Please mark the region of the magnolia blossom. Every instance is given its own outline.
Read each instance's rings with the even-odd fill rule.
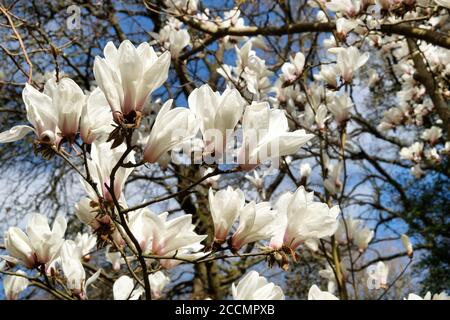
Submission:
[[[284,300],[285,298],[282,289],[278,286],[271,282],[268,282],[266,278],[262,276],[260,276],[258,272],[254,271],[250,271],[240,280],[237,286],[233,283],[232,286],[232,294],[234,300]]]
[[[22,93],[22,97],[26,107],[27,115],[27,120],[31,123],[33,127],[25,125],[19,125],[12,128],[8,131],[0,133],[0,142],[3,143],[16,141],[22,138],[30,132],[35,132],[37,139],[40,143],[46,143],[51,145],[60,143],[62,136],[72,143],[79,128],[79,122],[82,110],[84,109],[85,97],[83,92],[74,81],[68,78],[64,78],[58,81],[53,77],[46,82],[43,92],[38,91],[27,83]]]
[[[167,221],[168,215],[167,211],[158,215],[150,211],[145,213],[145,217],[148,222],[147,227],[152,229],[150,252],[153,254],[161,256],[174,256],[176,252],[178,257],[187,259],[191,258],[196,259],[200,255],[194,254],[204,247],[199,243],[203,241],[208,235],[199,235],[194,231],[195,227],[192,223],[192,215],[186,214]],[[179,261],[171,261],[168,259],[164,259],[159,263],[166,267],[171,267]]]
[[[340,180],[340,174],[343,166],[342,162],[340,162],[336,164],[330,164],[328,167],[328,174],[325,180],[324,181],[324,186],[327,191],[332,194],[336,194],[340,192],[342,188],[342,184]]]
[[[328,280],[327,289],[329,293],[334,294],[335,290],[336,292],[336,287],[337,287],[335,275],[333,270],[328,263],[326,266],[326,269],[321,270],[318,272],[319,276]]]
[[[209,190],[209,203],[211,215],[214,223],[214,228],[215,232],[214,237],[216,242],[221,243],[225,242],[227,236],[238,216],[245,204],[245,197],[243,192],[239,189],[235,190],[229,186],[226,190],[218,190],[215,194],[211,188]]]
[[[195,89],[189,96],[188,99],[190,109],[196,116],[202,133],[206,151],[210,153],[214,151],[220,155],[224,152],[227,143],[243,113],[243,109],[246,104],[245,100],[241,96],[238,90],[234,89],[226,89],[222,94],[215,92],[207,84]]]
[[[199,0],[163,0],[164,3],[168,8],[178,12],[194,13],[197,11],[198,1]]]
[[[170,64],[170,53],[167,51],[159,56],[155,53],[152,47],[147,43],[142,43],[137,48],[128,40],[124,40],[117,49],[112,42],[108,42],[104,49],[104,58],[97,56],[94,63],[94,75],[98,85],[105,95],[113,114],[114,119],[118,124],[123,125],[137,126],[146,101],[150,94],[164,83],[168,76],[168,71]]]
[[[64,240],[63,237],[66,229],[67,223],[64,217],[58,215],[54,221],[52,229],[49,228],[47,217],[40,214],[34,214],[28,221],[26,234],[20,229],[16,227],[10,227],[5,234],[5,246],[8,252],[22,264],[29,268],[47,264],[56,257]]]
[[[198,127],[195,115],[189,109],[178,107],[170,110],[173,100],[168,100],[162,107],[156,118],[149,136],[148,137],[144,151],[144,160],[147,162],[154,163],[159,161],[166,153],[187,140],[193,137],[198,132]]]
[[[356,28],[359,24],[359,22],[355,20],[350,20],[343,18],[338,18],[336,21],[336,28],[338,36],[342,39],[346,38],[348,33]]]
[[[153,298],[157,299],[161,298],[162,294],[162,292],[165,286],[170,283],[170,278],[163,273],[162,271],[158,271],[158,272],[152,274],[148,276],[149,281]]]
[[[165,49],[170,51],[172,57],[178,57],[181,51],[187,46],[191,44],[190,35],[186,29],[182,29],[183,25],[180,21],[172,17],[169,17],[167,24],[157,33],[152,32],[150,33]]]
[[[375,265],[373,265],[366,270],[369,274],[369,276],[377,282],[377,287],[386,288],[387,286],[387,282],[389,271],[389,267],[381,261],[380,261]]]
[[[333,65],[322,65],[319,74],[315,74],[314,77],[316,80],[320,80],[326,82],[327,86],[334,89],[338,87],[337,78],[339,70],[335,64],[331,64]]]
[[[317,249],[317,240],[334,234],[338,226],[337,218],[339,214],[339,207],[335,206],[330,209],[325,203],[317,202],[313,201],[313,192],[307,193],[302,185],[293,194],[289,192],[282,195],[277,202],[275,207],[279,215],[277,221],[276,233],[270,242],[270,246],[275,249],[280,249],[283,245],[294,250],[301,244],[306,241],[306,244],[313,249]]]
[[[30,281],[25,277],[23,277],[27,275],[26,274],[23,270],[18,270],[16,273],[24,276],[8,275],[4,276],[3,285],[4,289],[7,300],[17,300],[20,293],[26,289],[30,283]]]
[[[350,98],[346,93],[339,96],[336,95],[332,101],[327,106],[330,111],[333,115],[338,125],[343,125],[348,120],[350,116],[349,112],[353,105],[351,98]]]
[[[114,271],[119,271],[121,267],[121,265],[125,263],[125,261],[122,257],[121,253],[119,251],[113,252],[115,251],[111,251],[111,246],[107,246],[107,248],[105,254],[105,258],[107,262],[111,263],[112,267]]]
[[[318,285],[313,285],[310,289],[308,293],[308,300],[339,300],[339,298],[338,298],[331,293],[326,291],[321,291],[319,287],[316,286]]]
[[[354,241],[360,252],[364,252],[367,248],[369,243],[370,243],[374,236],[374,231],[368,228],[361,228],[363,229],[358,229],[355,234]]]
[[[421,138],[426,141],[427,141],[432,145],[436,144],[438,141],[441,136],[442,138],[442,129],[438,127],[434,126],[430,127],[432,128],[427,129],[422,133]]]
[[[335,237],[339,243],[343,244],[347,244],[347,239],[355,244],[358,248],[360,252],[364,252],[366,250],[368,245],[373,238],[374,235],[374,231],[368,228],[364,227],[362,220],[349,218],[345,220],[340,220],[339,225],[335,233]]]
[[[87,99],[87,102],[82,112],[80,124],[80,135],[84,143],[89,144],[93,143],[93,141],[102,137],[106,137],[109,132],[113,130],[113,119],[110,107],[102,91],[98,87],[91,92]]]
[[[330,0],[332,1],[326,3],[326,7],[330,10],[335,12],[339,12],[346,16],[350,18],[356,16],[358,13],[360,9],[360,5],[361,1],[359,0]]]
[[[127,168],[121,167],[117,170],[115,175],[114,186],[110,186],[110,176],[113,169],[123,155],[127,147],[123,144],[111,150],[111,143],[97,141],[91,145],[91,159],[87,159],[87,163],[91,177],[101,195],[105,201],[112,202],[113,198],[108,188],[113,188],[115,198],[123,204],[125,201],[122,195],[122,190],[126,180],[133,170],[133,168]],[[98,204],[101,202],[97,197],[97,194],[90,184],[87,183],[84,179],[80,179],[91,200]],[[124,163],[134,163],[134,152],[132,151],[124,158]]]
[[[113,292],[114,300],[138,300],[144,291],[144,287],[143,289],[140,285],[136,286],[133,279],[125,275],[123,275],[116,280],[113,285]]]
[[[274,224],[276,220],[277,214],[276,210],[271,210],[271,206],[269,202],[262,202],[257,204],[253,201],[241,208],[239,215],[239,225],[231,240],[232,249],[236,251],[246,244],[262,240],[271,238],[276,230]]]
[[[357,47],[353,47],[344,48],[340,47],[329,49],[329,52],[337,54],[337,68],[339,69],[341,77],[346,83],[350,83],[352,80],[356,71],[360,68],[368,61],[369,57],[369,53],[367,52],[361,54]]]
[[[401,240],[404,247],[408,255],[411,259],[413,255],[413,247],[411,242],[409,238],[406,234],[402,234],[401,236]]]
[[[294,58],[290,57],[290,62],[287,62],[283,64],[281,69],[284,77],[287,81],[293,81],[299,77],[302,74],[305,62],[305,58],[303,54],[300,52],[296,53],[296,54]]]
[[[416,162],[420,162],[422,158],[423,150],[423,146],[424,146],[422,142],[415,142],[414,144],[409,147],[403,147],[400,151],[400,157],[404,159],[409,160]]]
[[[300,167],[300,177],[303,179],[307,180],[311,174],[312,169],[310,164],[308,163],[302,163]]]
[[[274,109],[270,109],[269,103],[263,102],[261,103],[254,103],[246,108],[244,113],[242,122],[243,136],[243,144],[240,150],[239,157],[239,162],[244,169],[251,169],[270,158],[278,157],[296,153],[298,149],[311,139],[314,135],[306,133],[303,129],[292,132],[288,132],[289,128],[286,116],[282,110]]]
[[[75,243],[69,240],[64,242],[62,246],[61,251],[60,264],[66,280],[66,285],[68,289],[72,291],[73,294],[78,296],[82,299],[87,299],[87,294],[86,294],[88,286],[97,280],[101,273],[102,269],[98,269],[93,275],[86,280],[86,274],[83,266],[80,260],[80,254]]]

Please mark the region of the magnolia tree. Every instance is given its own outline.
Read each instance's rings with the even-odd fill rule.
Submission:
[[[0,269],[6,299],[33,297],[67,299],[286,299],[447,299],[449,248],[448,210],[449,204],[450,105],[450,42],[449,27],[450,0],[364,0],[252,1],[146,0],[115,3],[108,1],[11,1],[0,6],[2,38],[0,132],[3,200],[0,209],[4,240],[1,244]]]

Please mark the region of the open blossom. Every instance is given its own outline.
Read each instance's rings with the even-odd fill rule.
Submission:
[[[254,271],[250,271],[240,280],[237,286],[233,283],[232,286],[232,294],[234,300],[284,300],[285,298],[282,289],[278,286],[271,282],[268,282],[266,278],[262,276],[260,276],[258,272]]]
[[[331,0],[331,1],[326,3],[326,7],[330,10],[335,12],[339,12],[344,15],[350,18],[356,16],[360,9],[361,0]]]
[[[3,282],[3,286],[5,291],[6,298],[9,300],[17,300],[18,297],[20,293],[26,289],[30,283],[30,281],[25,277],[12,275],[6,275],[4,278]],[[24,275],[24,276],[27,274],[23,271],[18,269],[17,274]]]
[[[361,228],[356,231],[354,241],[360,252],[364,252],[367,249],[368,245],[373,238],[374,236],[374,231],[368,228]]]
[[[438,127],[434,126],[430,127],[432,128],[427,129],[422,133],[421,138],[426,141],[427,141],[432,145],[436,144],[438,141],[441,136],[442,138],[442,129]]]
[[[242,122],[243,134],[243,144],[239,153],[241,167],[245,169],[251,169],[267,160],[271,158],[289,155],[297,152],[299,148],[308,142],[314,135],[308,134],[303,130],[299,130],[292,132],[288,132],[289,128],[287,119],[284,111],[276,109],[270,109],[269,103],[263,102],[261,103],[254,103],[246,108],[244,114]]]
[[[339,70],[335,64],[331,65],[322,65],[319,74],[314,75],[315,80],[320,80],[325,82],[329,88],[337,88],[338,86],[337,82],[337,78]]]
[[[207,235],[199,235],[194,231],[195,227],[192,223],[192,215],[186,214],[167,221],[168,215],[167,211],[158,215],[148,210],[145,214],[146,221],[148,221],[147,227],[151,228],[152,232],[151,237],[151,244],[148,248],[151,253],[160,256],[173,256],[178,250],[177,257],[190,256],[195,257],[195,253],[202,249],[204,247],[199,243],[207,237]],[[165,259],[167,261],[161,261],[161,264],[172,262]]]
[[[80,252],[75,242],[66,239],[61,248],[61,253],[59,261],[66,280],[66,285],[68,289],[72,291],[73,294],[78,296],[82,299],[87,299],[86,291],[88,286],[97,280],[101,273],[102,269],[98,269],[93,275],[86,280],[86,274],[83,266],[80,259]]]
[[[316,286],[318,285],[313,285],[310,289],[308,293],[308,300],[339,300],[338,298],[331,293],[329,292],[320,290],[320,288]]]
[[[234,250],[239,250],[243,245],[254,242],[270,238],[274,235],[275,229],[274,223],[276,220],[277,214],[276,210],[272,210],[269,202],[263,202],[256,204],[253,200],[242,208],[239,214],[239,225],[231,240],[231,245]]]
[[[242,115],[243,109],[246,104],[245,100],[241,96],[238,90],[234,89],[227,89],[221,94],[212,90],[207,83],[199,88],[194,89],[188,98],[189,106],[190,110],[194,113],[198,120],[203,137],[206,152],[210,153],[215,152],[221,155],[224,151],[226,147],[226,143],[229,139]]]
[[[299,77],[302,74],[305,62],[305,58],[302,52],[297,52],[294,58],[290,57],[290,62],[287,62],[283,64],[281,69],[284,77],[287,81],[293,81]]]
[[[243,192],[239,189],[235,190],[229,186],[224,190],[218,190],[215,194],[211,188],[209,190],[209,203],[211,215],[214,223],[214,228],[215,232],[214,237],[216,242],[221,243],[225,242],[227,236],[245,204],[245,197]]]
[[[347,218],[344,225],[344,220],[340,220],[339,225],[335,234],[336,239],[342,244],[347,244],[347,236],[349,241],[354,243],[358,248],[360,252],[364,252],[367,248],[368,245],[373,238],[374,234],[374,231],[364,226],[361,220],[357,219]]]
[[[83,109],[80,122],[80,135],[84,143],[89,144],[93,143],[93,141],[102,137],[106,137],[113,128],[113,119],[110,107],[102,91],[98,87],[91,92]]]
[[[120,125],[137,126],[147,99],[152,92],[158,88],[167,80],[170,63],[170,53],[167,51],[159,56],[155,53],[152,47],[147,43],[141,43],[137,48],[128,40],[124,40],[117,49],[112,42],[108,42],[104,49],[104,58],[97,56],[94,63],[94,75],[98,85],[105,95],[113,114],[115,121]]]
[[[313,192],[307,193],[302,185],[293,194],[289,192],[282,195],[275,205],[279,215],[277,222],[277,231],[275,236],[271,239],[270,246],[275,249],[280,249],[283,245],[294,250],[298,248],[298,246],[304,242],[312,248],[316,247],[317,240],[334,234],[338,226],[337,216],[339,215],[339,208],[336,206],[329,208],[327,204],[313,201]]]
[[[186,108],[178,107],[170,110],[173,100],[168,100],[162,107],[157,115],[149,136],[148,137],[144,151],[144,159],[146,162],[153,163],[157,162],[165,156],[167,152],[171,150],[192,137],[198,132],[198,126],[196,118],[193,112]]]
[[[8,131],[0,133],[0,142],[4,143],[16,141],[22,138],[30,132],[35,132],[38,141],[52,145],[60,143],[62,136],[72,143],[79,128],[79,122],[81,114],[85,101],[85,97],[83,92],[74,81],[68,78],[64,78],[57,82],[55,78],[51,78],[46,82],[43,93],[37,90],[27,83],[21,94],[27,110],[27,120],[31,123],[33,127],[25,125],[19,125],[12,128]]]
[[[418,162],[422,159],[423,151],[423,146],[424,146],[422,142],[415,142],[414,144],[409,147],[403,147],[400,151],[400,157],[404,159],[413,161],[414,162]]]
[[[39,265],[43,265],[47,264],[56,257],[64,240],[63,236],[66,230],[67,223],[64,217],[58,215],[53,224],[52,230],[49,228],[47,217],[40,214],[34,214],[28,221],[26,234],[20,229],[16,227],[10,227],[5,235],[5,246],[8,252],[21,263],[27,267],[32,268]]]
[[[351,46],[353,47],[344,48],[340,47],[329,49],[329,52],[337,54],[337,67],[343,80],[347,83],[351,82],[354,76],[356,71],[360,68],[368,61],[369,57],[369,53],[367,52],[361,54],[357,47]]]
[[[183,24],[178,20],[170,16],[167,23],[158,33],[150,33],[165,49],[170,51],[172,57],[178,57],[181,51],[187,46],[191,44],[190,36],[187,30],[183,28]]]
[[[355,20],[350,20],[343,18],[338,18],[336,21],[336,28],[338,36],[342,39],[346,38],[348,33],[356,28],[359,24],[359,22]]]
[[[334,98],[327,106],[330,111],[333,115],[338,125],[343,125],[349,119],[350,115],[350,109],[352,108],[353,104],[351,98],[345,93],[339,96],[336,95]]]
[[[164,3],[168,8],[177,12],[182,12],[193,13],[197,12],[198,0],[164,0]]]
[[[113,199],[111,194],[107,187],[110,187],[110,176],[114,167],[125,152],[126,146],[123,144],[111,150],[111,143],[105,142],[96,142],[91,145],[91,159],[86,160],[90,173],[91,177],[101,195],[105,201],[112,203]],[[124,203],[122,192],[126,180],[133,170],[133,168],[128,168],[120,167],[115,174],[114,186],[112,187],[116,199]],[[81,179],[82,184],[87,192],[90,199],[98,204],[100,201],[97,197],[97,195],[92,186],[83,179]],[[133,162],[134,164],[134,152],[130,152],[124,160],[124,163]]]
[[[382,288],[387,288],[387,283],[389,271],[389,267],[384,263],[380,261],[375,265],[371,265],[367,270],[367,271],[369,275],[372,279],[376,280],[377,284]]]

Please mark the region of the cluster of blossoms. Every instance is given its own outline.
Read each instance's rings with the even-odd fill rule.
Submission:
[[[401,125],[424,126],[423,119],[434,111],[433,103],[425,97],[425,88],[414,76],[415,70],[406,40],[398,40],[395,36],[382,38],[372,33],[383,22],[399,22],[398,8],[408,9],[414,1],[333,0],[328,2],[317,1],[317,21],[328,21],[327,9],[336,15],[336,35],[323,41],[327,54],[333,58],[318,66],[308,65],[304,53],[297,52],[275,70],[257,52],[268,48],[261,38],[225,36],[220,43],[224,50],[235,50],[236,65],[222,64],[217,71],[226,81],[227,89],[217,93],[207,84],[194,89],[187,98],[187,107],[172,107],[174,100],[161,102],[158,110],[151,97],[167,80],[171,61],[178,58],[188,46],[194,46],[183,21],[171,17],[159,32],[151,35],[163,51],[157,53],[148,42],[136,47],[126,39],[117,48],[111,41],[106,45],[101,56],[95,58],[93,70],[98,87],[86,93],[70,78],[53,74],[40,91],[27,83],[22,94],[30,125],[18,125],[0,134],[0,142],[14,142],[31,132],[35,134],[34,148],[46,158],[56,155],[66,158],[72,156],[71,151],[81,147],[85,157],[85,174],[79,179],[87,194],[75,206],[76,217],[91,230],[71,240],[65,238],[66,219],[58,215],[51,229],[44,215],[36,214],[29,219],[26,232],[14,226],[5,233],[5,247],[10,255],[0,257],[7,262],[2,268],[19,265],[53,279],[74,297],[87,299],[87,287],[101,276],[102,268],[87,277],[85,266],[94,247],[107,247],[105,258],[117,272],[136,259],[144,261],[142,268],[153,270],[143,281],[122,274],[113,284],[114,300],[139,299],[146,291],[145,283],[149,283],[152,298],[160,298],[170,282],[168,272],[178,264],[203,262],[218,252],[228,249],[237,256],[245,245],[262,242],[261,252],[268,256],[269,266],[275,263],[285,270],[289,269],[289,256],[297,262],[297,250],[303,246],[314,252],[325,239],[344,247],[355,245],[362,255],[374,237],[374,232],[357,219],[339,219],[340,207],[331,204],[342,191],[341,173],[344,163],[331,161],[326,154],[322,154],[324,191],[329,197],[325,202],[306,186],[312,169],[307,163],[300,168],[301,182],[295,191],[282,193],[276,201],[246,201],[246,196],[240,188],[209,189],[208,200],[214,231],[212,245],[205,245],[208,235],[197,234],[192,214],[170,217],[168,212],[155,213],[145,205],[129,206],[124,193],[125,183],[136,168],[147,163],[166,167],[171,160],[170,152],[186,146],[189,141],[196,141],[187,148],[188,156],[224,158],[230,153],[230,139],[239,129],[242,133],[241,145],[231,153],[239,159],[236,171],[250,171],[269,161],[295,154],[314,139],[332,131],[343,135],[355,107],[349,88],[357,81],[356,75],[368,65],[369,54],[363,51],[363,43],[386,48],[389,41],[396,45],[390,49],[399,62],[393,72],[400,74],[401,89],[397,94],[399,105],[386,111],[378,128],[381,132],[395,129]],[[450,153],[450,143],[445,143],[441,123],[437,122],[421,133],[420,141],[402,149],[399,156],[414,163],[413,173],[420,177],[424,160],[428,165],[439,164],[442,155]],[[210,28],[244,27],[245,23],[237,7],[212,20],[206,11],[197,14],[197,1],[169,0],[166,5],[171,13],[191,13],[194,20]],[[230,290],[234,299],[285,299],[282,289],[251,270]],[[430,69],[441,77],[449,77],[449,55],[445,49],[435,50],[432,45],[421,44],[420,49],[431,62]],[[323,291],[315,284],[309,289],[308,300],[336,300],[334,271],[327,267],[319,275],[328,280],[328,291]],[[19,270],[17,275],[4,278],[8,298],[15,299],[30,283],[24,271]],[[371,275],[383,289],[388,287],[388,266],[379,261]],[[258,189],[263,189],[264,180],[256,172],[246,178]],[[412,246],[406,235],[401,237],[408,255],[412,257]],[[381,78],[372,70],[369,77],[369,86],[375,86]],[[205,176],[220,171],[218,166],[206,167]],[[314,81],[307,84],[303,77],[309,72],[314,72]],[[379,8],[379,16],[367,14],[371,7]],[[408,12],[404,18],[414,18],[419,12]],[[449,8],[448,1],[436,1],[441,6]],[[346,148],[345,138],[341,138],[341,149]],[[448,88],[438,87],[448,97]],[[411,293],[408,299],[421,298]],[[432,299],[446,298],[444,293]],[[290,130],[297,125],[305,129]],[[127,250],[135,256],[127,256]],[[430,293],[424,299],[431,299]]]

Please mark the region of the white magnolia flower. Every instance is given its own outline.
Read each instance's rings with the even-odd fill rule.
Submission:
[[[170,283],[170,278],[163,273],[162,271],[158,271],[158,272],[152,274],[148,276],[150,284],[152,296],[153,298],[157,299],[161,298],[162,294],[162,292],[165,286]]]
[[[356,71],[360,68],[368,61],[369,57],[369,53],[367,52],[361,54],[357,47],[353,47],[343,48],[341,47],[329,49],[329,52],[337,54],[337,68],[339,69],[341,77],[346,83],[350,83],[352,80]]]
[[[336,287],[337,287],[335,275],[333,270],[328,263],[326,266],[326,269],[323,269],[318,272],[319,276],[328,280],[327,289],[328,292],[332,294],[336,291]]]
[[[233,283],[232,286],[232,294],[234,300],[284,300],[285,298],[282,289],[278,286],[271,282],[268,282],[266,278],[262,276],[260,276],[258,272],[254,271],[250,271],[240,280],[237,286]]]
[[[172,57],[176,58],[184,48],[191,44],[190,35],[186,29],[182,29],[183,25],[180,21],[173,17],[169,17],[167,24],[157,33],[152,32],[150,33],[166,50],[170,51]]]
[[[333,88],[333,89],[338,87],[337,78],[339,70],[335,64],[331,64],[333,65],[322,65],[319,74],[314,75],[315,80],[320,80],[325,82],[326,83],[328,87]]]
[[[79,249],[75,243],[70,240],[66,240],[63,244],[61,248],[61,255],[59,261],[66,280],[66,285],[68,289],[72,291],[73,294],[78,296],[82,299],[87,299],[87,290],[88,286],[97,280],[101,273],[102,269],[98,269],[93,275],[86,280],[86,274],[83,266],[80,259],[80,254]]]
[[[234,89],[226,89],[222,94],[215,92],[207,84],[193,90],[188,98],[189,108],[197,117],[203,137],[206,151],[211,154],[214,151],[220,155],[223,153],[226,147],[226,143],[229,139],[242,115],[243,109],[246,104],[245,100],[241,96],[238,90]]]
[[[67,223],[64,217],[58,215],[54,221],[52,229],[49,228],[47,217],[40,214],[34,214],[29,220],[27,226],[27,234],[17,227],[13,227],[9,228],[5,235],[5,247],[12,256],[20,261],[24,265],[29,268],[47,264],[56,257],[64,240],[63,237],[66,229]]]
[[[374,231],[368,228],[362,228],[356,230],[354,238],[355,245],[357,246],[360,252],[364,252],[367,249],[368,245],[373,238],[374,236]]]
[[[91,92],[87,99],[87,103],[86,103],[81,116],[80,127],[80,135],[84,143],[91,144],[93,141],[102,137],[106,137],[113,129],[113,119],[110,107],[103,92],[98,87]]]
[[[381,288],[387,288],[387,283],[389,271],[389,267],[386,264],[381,261],[379,261],[375,266],[371,265],[374,267],[373,269],[369,267],[367,270],[368,273],[371,278],[375,279]]]
[[[144,292],[144,288],[139,285],[136,286],[133,279],[125,275],[123,275],[117,279],[114,283],[113,288],[113,292],[114,300],[138,300],[143,292]]]
[[[211,214],[214,224],[214,228],[215,232],[214,237],[216,242],[221,243],[225,242],[228,234],[230,232],[231,228],[238,217],[240,212],[245,204],[245,197],[243,192],[239,189],[235,190],[229,186],[226,190],[218,190],[215,194],[211,188],[209,190],[209,205]]]
[[[90,255],[89,255],[93,248],[96,246],[97,240],[96,236],[93,235],[88,233],[82,233],[78,232],[75,239],[75,242],[80,254],[80,259],[88,260],[90,259]]]
[[[359,22],[355,20],[351,20],[343,18],[338,18],[336,21],[336,29],[338,34],[341,39],[345,39],[346,38],[348,33],[356,28],[359,24]]]
[[[23,99],[26,106],[27,114],[27,120],[31,123],[33,127],[25,125],[19,125],[12,128],[8,131],[0,133],[0,142],[3,143],[16,141],[22,138],[30,132],[35,132],[38,141],[44,143],[52,145],[60,143],[62,136],[72,143],[79,128],[79,122],[81,114],[85,101],[85,97],[83,92],[74,81],[68,78],[64,78],[57,82],[53,76],[46,83],[43,92],[38,91],[30,85],[26,84],[22,94]]]
[[[198,126],[195,115],[188,109],[179,107],[170,110],[173,100],[168,100],[162,107],[157,115],[149,136],[148,137],[144,151],[144,160],[150,163],[154,163],[163,158],[167,152],[173,149],[182,143],[193,137],[198,132]]]
[[[339,298],[338,298],[331,293],[326,291],[321,291],[319,287],[316,286],[318,285],[313,285],[310,289],[308,293],[308,300],[339,300]]]
[[[409,238],[406,234],[402,234],[401,236],[401,240],[404,247],[406,251],[408,256],[411,257],[413,256],[413,247],[411,242]]]
[[[359,0],[330,0],[332,1],[326,3],[326,7],[330,10],[335,12],[339,12],[344,15],[350,18],[356,16],[358,13],[360,9],[361,1]]]
[[[246,108],[244,114],[242,122],[243,134],[243,144],[239,152],[239,162],[244,169],[251,169],[268,159],[296,153],[300,147],[310,140],[314,135],[308,134],[303,130],[299,130],[292,132],[288,132],[289,128],[286,116],[283,110],[275,109],[270,109],[269,103],[263,102],[261,103],[254,103]]]
[[[91,147],[91,159],[87,159],[87,163],[91,177],[101,195],[105,201],[112,202],[113,200],[112,196],[107,187],[110,187],[110,176],[112,171],[124,153],[126,148],[125,144],[122,144],[111,150],[111,143],[95,141]],[[128,168],[120,167],[115,174],[114,186],[112,187],[116,199],[123,204],[125,201],[122,194],[122,190],[126,181],[126,180],[133,170],[133,168]],[[98,204],[101,203],[91,185],[87,183],[84,179],[80,179],[91,200]],[[134,155],[134,151],[131,151],[124,160],[124,163],[135,162]],[[83,207],[82,209],[86,209],[86,200],[84,200]],[[86,211],[85,214],[90,215]]]
[[[290,57],[290,62],[287,62],[283,64],[281,69],[285,80],[289,81],[293,81],[299,77],[302,74],[305,62],[305,58],[303,54],[301,52],[297,52],[294,58]]]
[[[293,194],[289,192],[282,195],[276,203],[276,207],[278,214],[276,235],[271,239],[270,246],[275,249],[279,249],[284,245],[294,250],[301,244],[306,241],[306,244],[313,249],[316,247],[315,242],[319,239],[333,235],[338,227],[338,223],[337,218],[339,214],[339,210],[338,205],[330,208],[324,203],[313,201],[313,192],[307,193],[302,185]]]
[[[167,220],[168,215],[167,211],[158,215],[150,211],[144,213],[148,222],[147,226],[152,229],[152,236],[150,249],[150,253],[161,256],[173,256],[178,250],[177,257],[182,257],[192,255],[196,252],[200,251],[204,246],[199,243],[207,237],[207,235],[199,235],[194,231],[195,227],[192,223],[192,215],[188,214],[169,220]],[[162,263],[170,263],[169,259],[163,259]]]
[[[349,119],[350,115],[350,109],[352,108],[353,104],[351,98],[345,93],[339,96],[337,94],[333,99],[327,106],[329,110],[333,115],[338,125],[343,125]]]
[[[246,244],[262,240],[271,238],[276,230],[274,224],[276,220],[277,214],[276,210],[271,210],[271,206],[269,202],[263,202],[256,204],[253,200],[242,208],[239,214],[239,225],[231,240],[231,247],[236,251]]]
[[[159,56],[155,53],[152,47],[147,43],[141,43],[137,48],[128,40],[124,40],[117,49],[112,42],[108,42],[104,49],[104,59],[96,55],[94,65],[94,75],[98,85],[105,95],[113,114],[114,119],[118,124],[137,125],[147,99],[151,93],[162,85],[167,80],[170,63],[170,53],[167,51]]]
[[[340,180],[340,174],[343,166],[342,162],[340,162],[336,164],[330,164],[328,167],[328,174],[325,180],[324,181],[324,186],[329,193],[333,194],[333,195],[338,193],[341,192],[342,188],[342,184]]]
[[[414,144],[409,147],[403,147],[400,151],[400,157],[404,159],[409,160],[416,162],[420,162],[422,158],[424,144],[421,142],[415,142]]]
[[[434,126],[430,127],[432,128],[427,129],[422,133],[421,138],[426,141],[433,145],[437,143],[440,137],[442,137],[442,129],[438,127]]]
[[[25,290],[28,286],[30,282],[26,277],[11,275],[6,275],[3,281],[3,285],[7,301],[8,300],[17,300],[20,293]],[[27,274],[23,271],[18,269],[17,274],[25,275]]]

